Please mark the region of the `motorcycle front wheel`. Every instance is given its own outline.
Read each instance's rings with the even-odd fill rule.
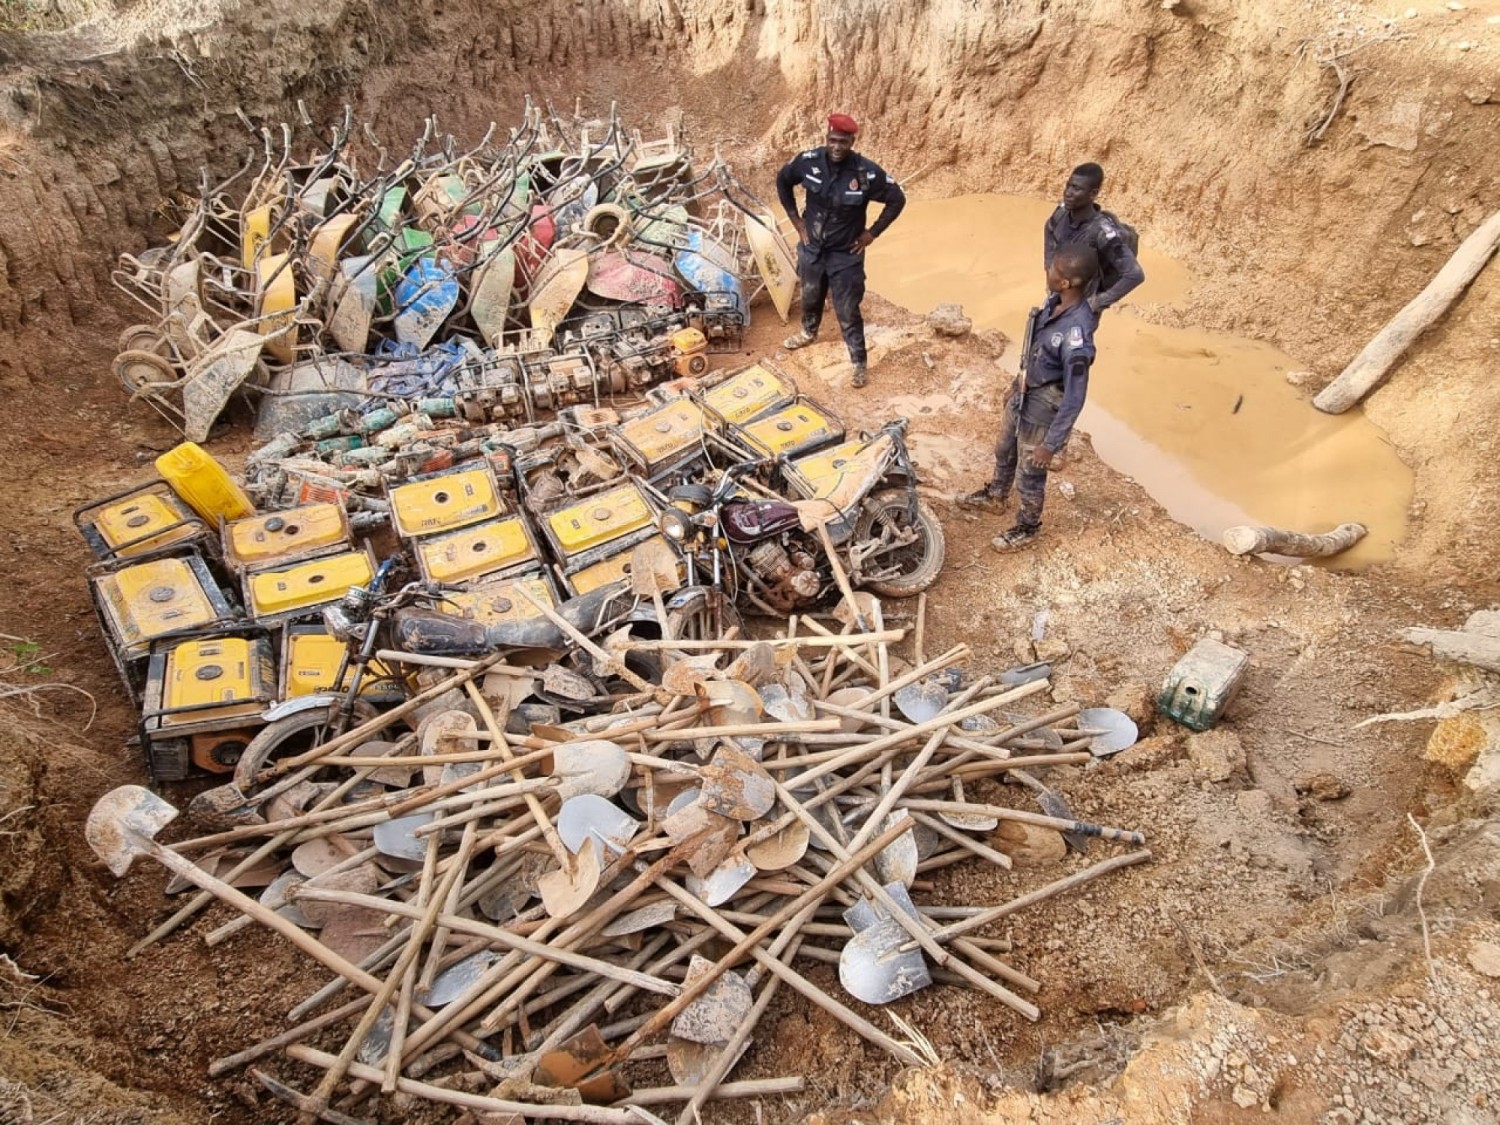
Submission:
[[[907,492],[902,489],[892,489],[871,495],[865,502],[856,521],[855,541],[861,545],[872,541],[878,546],[863,557],[862,570],[881,576],[862,578],[859,584],[883,597],[901,598],[913,596],[929,588],[938,578],[945,561],[946,545],[942,524],[924,501],[917,499],[915,523],[910,518]]]

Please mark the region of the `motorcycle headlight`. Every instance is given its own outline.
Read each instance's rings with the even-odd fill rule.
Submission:
[[[675,508],[669,508],[661,513],[659,520],[659,527],[661,531],[669,540],[680,543],[684,542],[691,536],[693,526],[691,517],[687,513]]]

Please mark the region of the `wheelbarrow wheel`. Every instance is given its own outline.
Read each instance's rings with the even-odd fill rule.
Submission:
[[[112,366],[115,375],[133,398],[142,396],[159,397],[164,391],[176,387],[179,381],[177,371],[166,358],[154,352],[138,349],[121,351],[116,357]]]
[[[142,351],[167,356],[167,345],[164,335],[158,326],[143,323],[132,325],[123,330],[118,339],[117,352]]]

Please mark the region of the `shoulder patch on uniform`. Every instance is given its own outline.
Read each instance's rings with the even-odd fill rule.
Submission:
[[[1060,347],[1063,341],[1063,333],[1057,332],[1051,336],[1050,344],[1054,347]]]
[[[892,175],[887,174],[885,178],[888,184],[896,184],[896,180]]]
[[[1114,226],[1105,221],[1099,224],[1103,239],[1109,240],[1118,238],[1118,233]]]
[[[1070,328],[1067,335],[1067,341],[1070,346],[1075,348],[1080,347],[1084,344],[1084,335],[1081,327],[1075,325]]]
[[[806,150],[799,155],[804,158],[811,158],[815,157],[817,149]]]

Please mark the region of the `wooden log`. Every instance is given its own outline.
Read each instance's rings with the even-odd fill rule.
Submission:
[[[1369,530],[1362,524],[1351,522],[1342,524],[1330,532],[1319,534],[1306,534],[1279,528],[1260,526],[1237,526],[1226,529],[1222,535],[1222,544],[1231,553],[1237,555],[1269,553],[1302,558],[1331,556],[1348,549],[1365,537]]]
[[[1337,414],[1348,410],[1374,389],[1410,346],[1429,326],[1441,317],[1500,247],[1500,210],[1466,238],[1426,288],[1393,317],[1332,383],[1323,389],[1314,400],[1314,406],[1323,412]]]

